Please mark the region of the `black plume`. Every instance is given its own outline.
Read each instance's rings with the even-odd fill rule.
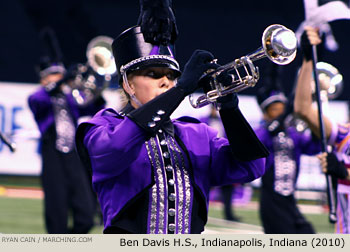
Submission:
[[[172,7],[172,0],[140,0],[140,15],[138,19],[138,23],[141,27],[141,30],[144,36],[145,41],[149,43],[159,45],[159,44],[168,45],[169,43],[174,44],[175,41],[178,35],[178,29],[177,29],[175,16]]]
[[[284,112],[280,116],[269,122],[267,122],[266,127],[268,131],[269,131],[271,135],[276,135],[280,132],[285,130],[285,121],[287,117],[293,110],[293,102],[292,104],[293,99],[283,98],[286,100],[281,99],[279,95],[283,95],[285,97],[282,89],[281,80],[281,66],[278,65],[271,62],[268,62],[266,69],[262,73],[262,83],[258,83],[260,87],[257,92],[257,100],[260,107],[264,110],[266,109],[268,105],[275,101],[283,101],[286,105]],[[274,97],[274,99],[270,99]]]
[[[259,105],[272,95],[276,93],[283,92],[281,81],[282,70],[281,66],[278,65],[269,61],[268,61],[264,67],[261,72],[261,78],[257,84],[259,87],[257,91],[257,100],[259,104]]]
[[[63,59],[62,52],[55,34],[54,30],[50,27],[46,27],[41,30],[39,35],[41,52],[40,55],[40,66],[41,70],[54,63],[61,63]]]

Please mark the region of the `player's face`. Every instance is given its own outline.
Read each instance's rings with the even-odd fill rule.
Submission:
[[[144,104],[153,99],[159,95],[165,92],[174,86],[176,82],[176,76],[174,71],[170,69],[162,67],[153,67],[135,71],[128,75],[128,79],[129,85],[131,89],[132,94],[143,104]],[[133,104],[134,107],[137,107],[137,104]]]
[[[59,73],[54,73],[56,74],[50,74],[42,78],[41,77],[40,83],[44,86],[45,86],[50,83],[55,82],[57,82],[63,78],[63,74]]]
[[[266,120],[273,120],[280,116],[284,112],[285,106],[285,104],[281,102],[276,102],[271,104],[267,107],[267,108],[264,114]]]

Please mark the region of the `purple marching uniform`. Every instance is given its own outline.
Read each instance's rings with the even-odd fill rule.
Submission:
[[[221,200],[224,206],[224,216],[226,220],[237,221],[239,221],[239,218],[235,216],[232,205],[232,196],[234,193],[235,188],[237,184],[229,184],[220,187],[220,192]],[[218,137],[226,137],[224,127],[220,118],[215,108],[213,107],[212,106],[212,110],[209,116],[198,118],[201,122],[205,123],[211,127],[215,128],[218,132]],[[211,113],[215,110],[215,114]]]
[[[222,105],[220,113],[229,140],[217,137],[217,131],[193,118],[184,117],[171,121],[170,116],[186,96],[196,89],[198,79],[206,69],[202,66],[210,67],[202,62],[209,54],[198,50],[195,59],[188,66],[191,70],[185,67],[184,73],[175,86],[168,89],[147,102],[139,105],[135,108],[131,105],[138,100],[129,89],[131,100],[119,113],[111,109],[102,110],[89,121],[79,125],[76,135],[76,145],[79,156],[87,168],[91,171],[93,188],[98,196],[104,221],[104,233],[149,233],[153,234],[192,233],[201,233],[207,221],[209,188],[212,186],[251,181],[263,174],[267,150],[260,142],[238,108],[238,99],[234,105],[228,102]],[[181,73],[171,45],[154,45],[145,41],[140,27],[136,26],[126,30],[115,39],[112,46],[121,83],[125,88],[128,84],[128,75],[141,69],[149,69],[153,67],[170,69],[177,77]],[[147,78],[157,79],[161,77],[152,76]]]
[[[338,179],[337,194],[337,214],[336,233],[350,234],[350,179]],[[336,147],[337,156],[338,160],[344,162],[345,167],[349,170],[350,166],[350,124],[340,124],[332,123],[332,131],[331,135],[329,139],[329,144]]]
[[[95,200],[88,180],[88,175],[81,164],[75,150],[74,138],[78,117],[86,115],[92,115],[103,108],[104,102],[103,98],[98,98],[96,102],[84,108],[78,107],[70,92],[67,95],[62,92],[52,92],[42,87],[28,98],[28,102],[36,121],[41,134],[41,140],[42,170],[41,179],[45,197],[45,214],[46,226],[48,233],[87,233],[93,225],[93,218],[95,211]],[[68,230],[68,213],[71,208],[74,220],[72,230]]]
[[[55,117],[54,108],[52,104],[52,98],[49,94],[45,89],[46,88],[40,87],[34,94],[30,95],[28,102],[31,109],[34,115],[40,131],[43,135],[55,122]],[[97,112],[103,108],[104,102],[105,101],[101,101],[101,104],[96,105],[92,104],[86,107],[79,107],[76,103],[71,93],[64,94],[59,95],[66,100],[66,105],[69,110],[70,116],[75,127],[77,126],[77,122],[78,118],[82,116],[93,115]]]
[[[117,219],[135,202],[135,198],[146,194],[148,198],[147,207],[137,214],[146,216],[146,226],[135,232],[142,232],[159,234],[171,232],[178,233],[201,233],[206,222],[208,207],[208,196],[210,187],[238,182],[242,183],[251,181],[261,176],[264,172],[264,159],[242,162],[232,158],[229,142],[224,138],[217,138],[216,130],[192,118],[185,117],[175,120],[171,123],[173,130],[165,129],[160,129],[155,136],[149,137],[147,133],[132,120],[110,109],[106,109],[100,112],[91,120],[79,126],[82,136],[77,135],[78,142],[82,138],[89,154],[92,170],[93,187],[99,198],[104,218],[105,232],[107,232],[115,226],[124,229],[128,229]],[[197,223],[201,222],[200,227],[193,227],[193,217]],[[203,215],[199,219],[197,212]]]
[[[262,180],[260,206],[260,214],[265,233],[315,233],[312,227],[302,215],[297,207],[296,201],[294,197],[294,193],[299,171],[300,158],[301,154],[313,155],[320,152],[320,145],[318,140],[313,140],[311,134],[301,133],[297,132],[294,127],[289,127],[284,131],[278,133],[275,137],[268,131],[266,125],[262,125],[255,131],[260,140],[271,153],[266,160],[266,173],[262,176]]]

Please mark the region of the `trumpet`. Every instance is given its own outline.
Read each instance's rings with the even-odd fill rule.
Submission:
[[[203,87],[205,94],[199,97],[195,100],[191,94],[189,97],[190,103],[195,108],[200,108],[211,103],[215,103],[218,98],[234,92],[239,92],[250,87],[254,87],[260,77],[258,68],[252,62],[266,57],[273,62],[280,65],[286,65],[293,61],[296,55],[297,44],[297,40],[294,32],[282,25],[275,24],[269,26],[264,30],[262,38],[262,46],[255,51],[247,55],[237,59],[214,70],[210,70],[202,76],[198,84]],[[232,80],[231,85],[225,86],[218,81],[217,77],[224,72],[229,74]]]
[[[113,39],[107,36],[98,36],[90,41],[87,47],[86,54],[87,60],[87,64],[79,64],[78,69],[78,73],[75,78],[72,90],[72,94],[74,98],[79,105],[85,105],[89,104],[92,100],[106,88],[108,87],[113,76],[116,72],[116,68],[111,46]],[[98,87],[97,82],[96,74],[103,77],[103,83],[102,87]]]

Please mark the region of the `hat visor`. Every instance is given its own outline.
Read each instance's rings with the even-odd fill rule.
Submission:
[[[175,75],[176,78],[180,76],[181,74],[181,72],[177,66],[172,62],[165,59],[152,59],[145,61],[136,63],[131,66],[126,70],[127,74],[133,71],[139,70],[147,68],[156,67],[162,67],[170,69],[174,71],[176,76]]]
[[[54,74],[65,74],[66,72],[66,70],[64,66],[58,65],[53,65],[55,66],[51,66],[44,69],[40,71],[40,77],[43,78],[47,76],[47,75]]]

